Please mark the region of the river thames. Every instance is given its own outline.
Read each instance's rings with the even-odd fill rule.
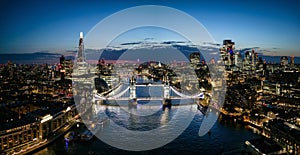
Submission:
[[[259,137],[259,135],[253,133],[250,128],[238,124],[231,120],[227,120],[219,118],[212,128],[209,133],[201,137],[198,136],[199,127],[204,116],[200,111],[197,111],[196,115],[187,129],[178,137],[175,140],[164,146],[153,150],[138,152],[131,152],[122,150],[108,145],[100,140],[96,137],[93,137],[90,141],[84,142],[74,142],[66,143],[63,137],[61,137],[54,142],[48,145],[43,149],[35,153],[37,155],[47,154],[51,155],[70,154],[79,154],[77,155],[88,154],[89,152],[93,152],[96,154],[121,154],[125,153],[136,154],[180,154],[184,153],[195,154],[245,154],[242,150],[244,149],[244,142],[247,140]],[[135,130],[148,130],[152,128],[156,128],[160,123],[153,120],[154,119],[164,119],[161,117],[168,117],[174,119],[180,119],[184,117],[171,117],[175,115],[178,108],[198,108],[194,105],[172,106],[171,109],[160,109],[153,117],[151,122],[149,119],[138,119],[138,124],[137,122],[136,115],[128,117],[127,112],[116,106],[109,106],[101,105],[102,108],[106,109],[106,112],[111,119],[116,123]],[[167,131],[162,131],[163,132],[169,132]]]

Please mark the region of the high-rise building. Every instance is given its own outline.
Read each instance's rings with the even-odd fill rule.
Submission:
[[[294,56],[291,56],[291,66],[294,66]]]
[[[71,77],[72,71],[72,60],[70,59],[64,59],[66,58],[62,55],[60,58],[60,62],[58,66],[60,75],[61,75],[61,80],[68,79],[72,78]]]
[[[257,52],[255,52],[255,65],[258,65],[259,63],[259,57]]]
[[[236,52],[234,56],[234,62],[235,66],[240,67],[241,67],[242,63],[242,61],[241,54],[238,52]]]
[[[288,64],[288,57],[286,56],[282,56],[281,59],[281,65],[283,66],[287,66]]]
[[[234,53],[235,43],[230,40],[223,40],[223,44],[224,46],[223,48],[226,52],[223,57],[224,62],[226,66],[231,66],[234,62]]]
[[[245,66],[246,65],[250,64],[250,57],[251,55],[249,51],[246,51],[245,54],[244,58],[245,62]]]
[[[191,64],[196,65],[200,63],[200,53],[196,52],[192,53],[191,53],[189,57],[190,57],[190,60]]]
[[[233,50],[235,47],[235,42],[233,42],[230,40],[223,40],[223,44],[224,46],[227,50],[228,52],[231,48]]]
[[[8,63],[9,77],[11,80],[14,76],[14,72],[13,63],[10,61],[8,61],[7,65]]]
[[[251,56],[252,64],[254,67],[255,65],[255,52],[256,51],[252,50],[252,55],[251,53],[252,58]]]
[[[84,46],[83,39],[83,32],[80,32],[79,46],[78,49],[77,58],[77,62],[85,62]]]
[[[63,55],[60,57],[59,71],[61,76],[61,80],[64,80],[65,78],[65,74],[64,63],[65,59]]]
[[[62,55],[60,58],[60,64],[63,64],[65,60],[65,57]]]
[[[86,61],[86,58],[84,50],[84,49],[83,32],[80,32],[79,45],[77,53],[76,60],[74,64],[73,71],[74,74],[79,75],[85,75],[89,73],[90,72],[89,65]]]

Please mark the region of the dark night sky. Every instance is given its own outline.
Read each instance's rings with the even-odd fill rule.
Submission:
[[[132,0],[124,1],[89,1],[65,0],[61,1],[57,0],[42,1],[26,0],[22,1],[12,0],[5,0],[1,2],[0,8],[1,14],[0,18],[1,22],[0,31],[1,35],[0,48],[0,53],[21,53],[45,51],[56,52],[62,52],[68,50],[75,50],[78,43],[78,35],[82,30],[86,35],[93,26],[106,17],[118,11],[131,7],[142,5],[162,5],[175,8],[185,12],[195,18],[204,25],[218,43],[222,43],[223,39],[229,38],[236,42],[238,48],[255,47],[259,47],[271,50],[282,55],[300,55],[299,51],[300,47],[300,33],[299,29],[300,25],[300,1],[294,0],[277,1],[259,0],[253,0],[249,2],[237,1],[216,1],[212,2],[202,1],[185,1],[163,0],[142,0],[136,1]]]

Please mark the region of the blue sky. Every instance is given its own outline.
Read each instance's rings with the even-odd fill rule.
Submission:
[[[105,1],[78,1],[74,0],[64,1],[55,0],[43,1],[26,0],[22,1],[12,0],[1,1],[0,9],[1,13],[0,18],[1,22],[0,31],[1,35],[0,48],[0,53],[21,53],[47,51],[54,52],[62,52],[68,50],[75,50],[78,43],[79,32],[82,31],[86,34],[92,28],[100,21],[106,17],[118,11],[131,7],[142,5],[162,5],[172,7],[183,11],[192,16],[202,23],[218,43],[222,43],[222,39],[231,39],[236,42],[237,48],[256,47],[260,47],[274,51],[275,55],[296,55],[300,56],[300,33],[299,29],[300,25],[300,11],[298,8],[300,3],[296,0],[274,1],[260,0],[253,0],[249,2],[237,1],[212,1],[214,2],[200,1],[151,0]]]

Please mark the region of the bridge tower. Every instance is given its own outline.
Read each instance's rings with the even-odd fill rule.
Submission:
[[[130,98],[129,96],[130,100],[136,100],[137,96],[136,98],[136,89],[135,80],[133,76],[132,77],[130,81],[130,85],[129,89],[130,93]]]
[[[168,83],[164,85],[164,95],[163,93],[164,97],[163,95],[164,99],[170,99],[170,87]]]
[[[164,89],[163,92],[163,105],[167,106],[171,105],[170,90],[170,86],[168,82],[167,81],[163,88]]]

